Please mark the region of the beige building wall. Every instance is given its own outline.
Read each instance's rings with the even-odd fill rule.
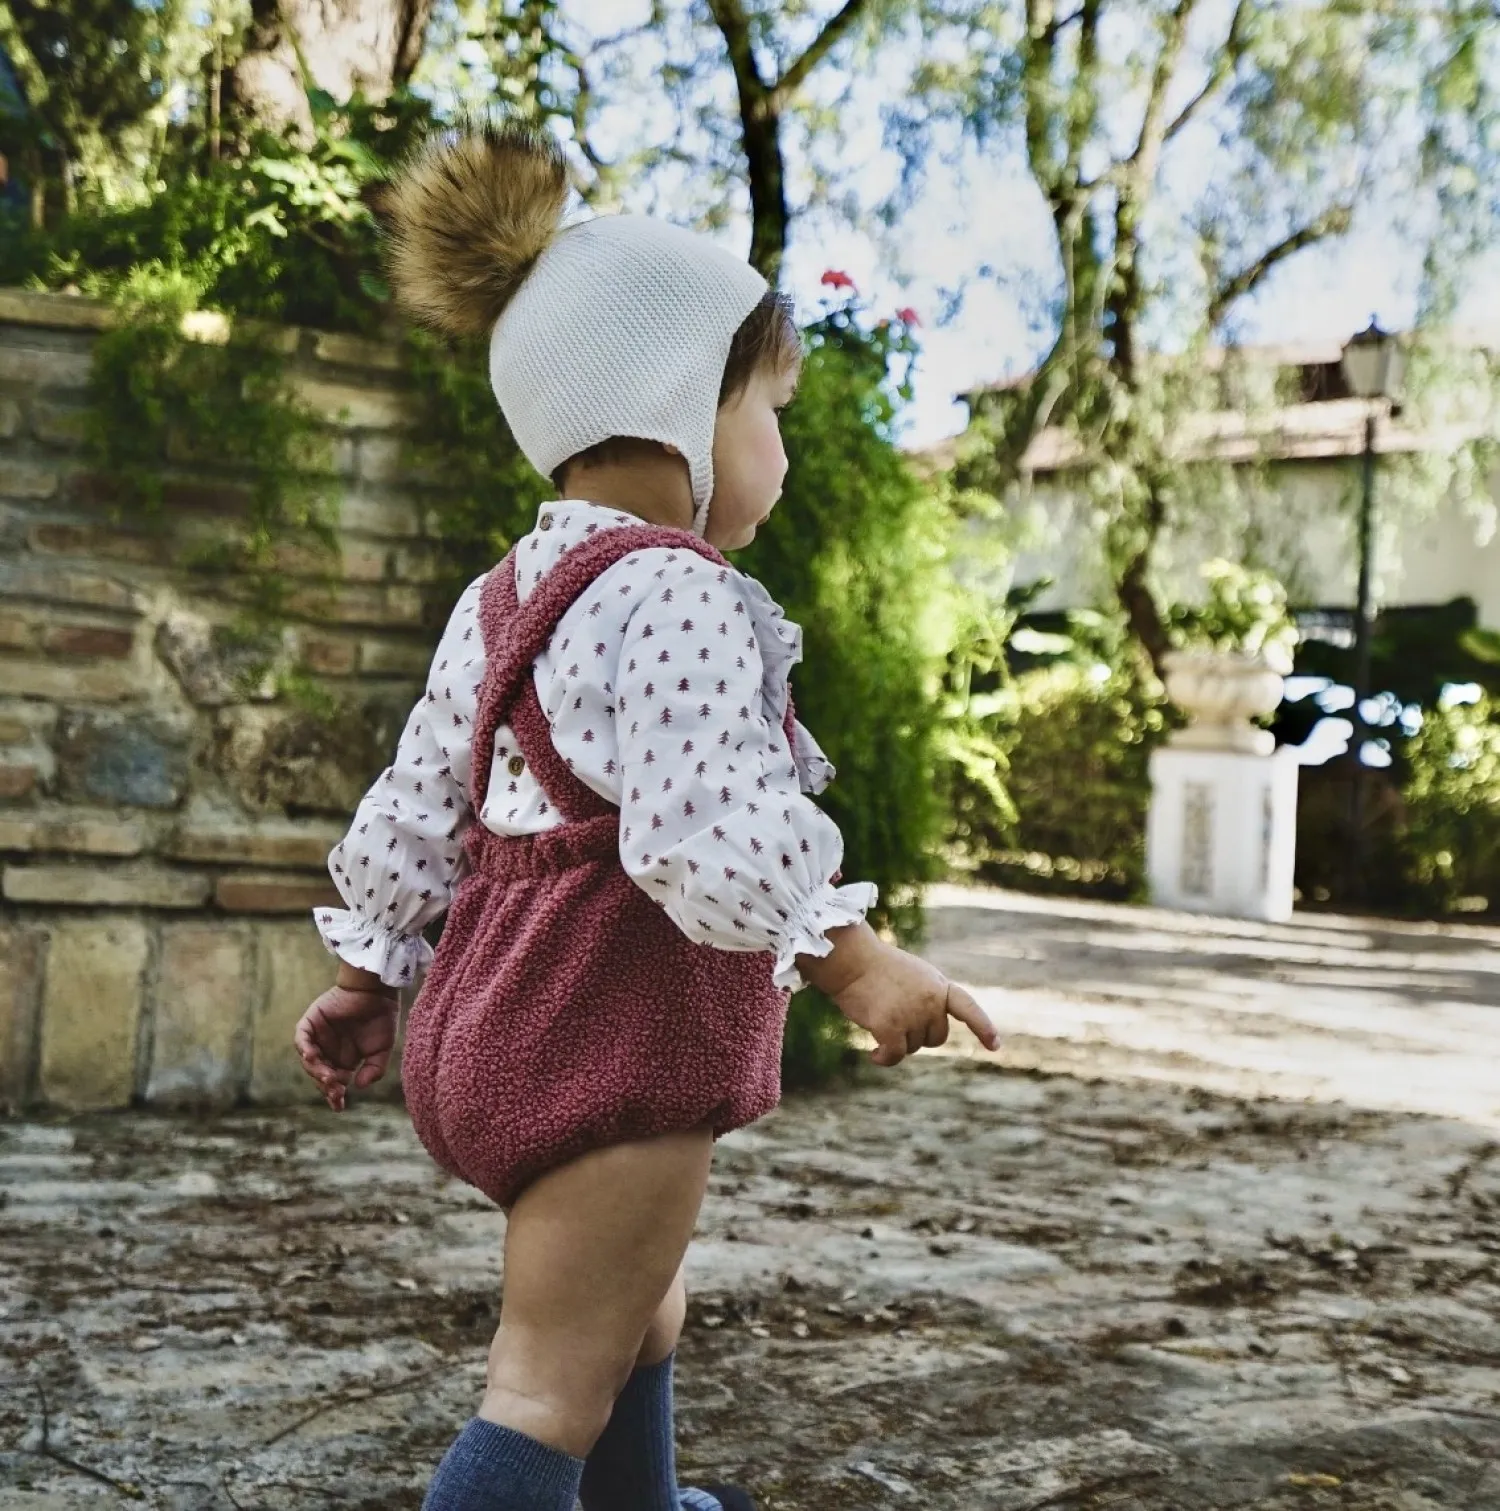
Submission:
[[[1357,580],[1356,508],[1362,474],[1358,460],[1287,462],[1274,468],[1272,490],[1232,519],[1206,510],[1168,530],[1159,546],[1158,563],[1173,597],[1190,601],[1198,590],[1198,564],[1215,556],[1251,562],[1277,572],[1301,607],[1352,608]],[[1418,518],[1403,517],[1388,498],[1382,510],[1377,473],[1378,571],[1379,602],[1395,606],[1439,604],[1464,595],[1475,599],[1482,624],[1500,629],[1500,530],[1451,501]],[[1021,546],[1012,570],[1015,583],[1028,583],[1046,575],[1055,581],[1037,607],[1048,610],[1080,608],[1103,601],[1109,593],[1100,530],[1087,505],[1058,474],[1038,478],[1029,498],[1016,502],[1012,518]],[[1500,481],[1491,486],[1496,510],[1500,512]]]

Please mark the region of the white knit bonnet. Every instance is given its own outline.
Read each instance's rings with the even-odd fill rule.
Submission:
[[[721,384],[734,334],[769,291],[761,274],[705,237],[645,216],[617,215],[590,219],[561,230],[531,267],[493,329],[489,360],[491,385],[518,446],[534,467],[547,477],[576,454],[613,437],[632,437],[673,445],[687,462],[695,507],[694,530],[703,534],[714,484],[712,448]]]

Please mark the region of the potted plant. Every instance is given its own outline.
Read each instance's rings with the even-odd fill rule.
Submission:
[[[1290,672],[1298,633],[1287,607],[1286,590],[1273,575],[1216,559],[1201,569],[1208,589],[1205,603],[1176,611],[1171,620],[1176,648],[1165,657],[1165,683],[1169,697],[1189,716],[1189,724],[1170,738],[1177,747],[1269,754],[1276,747],[1273,734],[1253,722],[1274,712],[1282,700],[1285,678]]]

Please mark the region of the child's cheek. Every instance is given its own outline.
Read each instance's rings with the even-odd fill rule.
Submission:
[[[759,438],[758,459],[765,471],[783,474],[786,468],[786,456],[778,419],[775,412],[770,411],[767,422],[761,428]]]

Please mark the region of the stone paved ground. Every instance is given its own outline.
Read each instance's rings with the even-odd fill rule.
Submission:
[[[1001,1056],[929,1056],[840,1096],[792,1100],[775,1118],[724,1143],[692,1264],[696,1293],[682,1359],[684,1458],[693,1471],[743,1477],[770,1511],[1041,1511],[1042,1507],[1144,1511],[1496,1511],[1500,1491],[1500,936],[1482,931],[1378,930],[1329,919],[1265,930],[1005,896],[938,895],[931,953],[983,992],[1011,1034]],[[184,1511],[416,1508],[425,1474],[473,1403],[496,1307],[499,1218],[474,1196],[436,1178],[396,1109],[367,1105],[341,1120],[309,1111],[196,1120],[131,1115],[0,1128],[0,1511],[82,1511],[132,1503]]]

